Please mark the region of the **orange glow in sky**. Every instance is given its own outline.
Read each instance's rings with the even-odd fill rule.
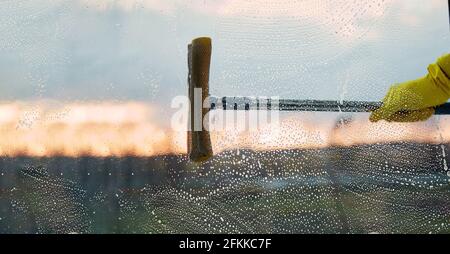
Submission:
[[[165,127],[158,120],[154,106],[138,102],[61,103],[54,104],[46,102],[11,102],[0,104],[0,156],[67,156],[71,157],[84,156],[152,156],[168,154],[184,154],[186,150],[186,132]],[[296,113],[282,116],[278,125],[261,126],[258,130],[240,131],[231,129],[211,132],[215,153],[231,149],[246,148],[258,150],[266,150],[300,148],[320,148],[332,145],[343,146],[405,141],[433,143],[445,143],[450,141],[450,122],[445,118],[434,118],[424,123],[404,124],[370,123],[366,114],[357,114],[351,122],[344,125],[340,125],[336,114],[318,113]]]

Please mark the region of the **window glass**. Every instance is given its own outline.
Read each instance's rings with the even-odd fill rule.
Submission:
[[[294,1],[290,0],[115,0],[31,0],[0,1],[0,233],[450,233],[450,179],[449,163],[450,119],[445,116],[434,116],[427,121],[415,123],[370,123],[367,113],[279,112],[278,121],[261,124],[253,129],[235,127],[247,121],[249,114],[229,111],[236,124],[233,128],[211,131],[214,157],[202,164],[190,162],[187,155],[186,118],[176,127],[173,119],[181,110],[173,106],[177,96],[187,96],[187,45],[196,37],[211,36],[213,49],[210,80],[210,94],[217,96],[273,96],[290,99],[381,101],[391,85],[421,77],[427,73],[427,66],[449,51],[450,39],[447,0],[353,0],[349,1],[313,0]]]

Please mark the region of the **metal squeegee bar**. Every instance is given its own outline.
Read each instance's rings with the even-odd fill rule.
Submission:
[[[236,110],[268,110],[291,111],[304,111],[327,112],[370,112],[377,109],[382,106],[382,102],[358,101],[341,101],[343,102],[328,100],[307,100],[285,99],[256,98],[248,97],[210,97],[210,101],[211,109]],[[450,102],[436,108],[435,115],[446,115],[450,114]]]

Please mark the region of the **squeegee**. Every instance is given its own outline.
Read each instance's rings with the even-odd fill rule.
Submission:
[[[209,131],[203,127],[203,120],[210,110],[220,109],[227,110],[275,110],[282,111],[349,112],[370,112],[379,108],[382,106],[382,102],[360,101],[342,101],[320,100],[306,100],[284,99],[271,100],[266,98],[262,99],[247,97],[214,97],[209,95],[209,74],[210,68],[212,47],[210,38],[202,37],[193,40],[188,47],[188,65],[189,69],[188,80],[190,108],[190,114],[187,145],[188,143],[188,152],[190,160],[194,162],[202,162],[207,160],[213,156],[213,151]],[[446,115],[450,114],[450,102],[436,108],[435,115]],[[210,99],[206,103],[202,101],[196,103],[196,98]]]

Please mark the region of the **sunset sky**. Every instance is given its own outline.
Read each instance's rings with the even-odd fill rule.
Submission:
[[[20,0],[0,2],[0,100],[18,100],[38,98],[49,98],[61,100],[139,100],[169,105],[172,97],[186,92],[186,46],[195,36],[211,36],[213,40],[213,65],[211,71],[211,92],[218,95],[268,95],[297,98],[336,99],[381,99],[390,84],[414,78],[426,73],[427,65],[449,50],[450,38],[446,0],[380,0],[346,1],[234,0],[96,0],[53,1],[43,0],[27,1]]]
[[[172,98],[187,93],[187,44],[197,36],[210,36],[213,40],[213,54],[209,92],[218,96],[277,96],[284,98],[346,100],[381,100],[391,84],[417,78],[425,74],[427,66],[441,55],[450,51],[450,37],[447,0],[339,0],[276,0],[51,0],[16,1],[0,1],[0,129],[0,155],[15,155],[19,154],[44,155],[61,153],[72,156],[88,153],[96,155],[121,155],[130,153],[146,155],[185,151],[186,133],[170,130],[168,126],[175,109],[170,108]],[[412,140],[438,143],[450,140],[450,136],[442,135],[449,128],[448,119],[440,119],[441,131],[433,124],[403,125],[369,124],[366,114],[357,115],[356,121],[342,137],[331,132],[337,114],[296,114],[270,132],[263,130],[257,133],[218,133],[215,142],[217,148],[251,147],[257,149],[265,147],[319,147],[333,143],[345,145],[401,140]],[[422,129],[421,136],[415,133]]]

